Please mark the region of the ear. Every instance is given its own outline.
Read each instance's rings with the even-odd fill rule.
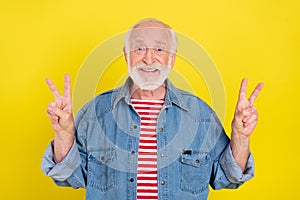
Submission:
[[[170,59],[170,65],[172,69],[175,63],[176,57],[176,53],[172,53],[171,55],[170,53],[170,57],[171,61]]]
[[[128,65],[127,55],[125,49],[125,45],[123,48],[123,54],[125,58],[126,64]]]

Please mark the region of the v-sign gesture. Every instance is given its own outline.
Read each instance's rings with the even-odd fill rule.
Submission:
[[[70,76],[65,74],[64,81],[64,91],[63,95],[60,94],[54,84],[50,79],[46,79],[47,84],[51,91],[53,95],[55,100],[48,105],[47,112],[52,124],[52,126],[55,132],[54,147],[54,157],[56,162],[60,162],[65,156],[68,152],[72,145],[74,140],[74,120],[72,112],[71,86],[70,85]]]
[[[232,129],[230,145],[232,150],[233,155],[238,165],[241,167],[242,171],[244,171],[246,167],[247,162],[249,155],[249,149],[250,137],[256,126],[257,125],[258,115],[257,111],[253,104],[258,95],[262,89],[264,84],[263,83],[259,83],[254,90],[248,99],[247,99],[246,95],[246,91],[248,80],[243,78],[240,89],[238,101],[235,109],[234,118],[232,122]]]
[[[239,96],[237,104],[235,110],[234,118],[232,124],[232,132],[241,136],[247,137],[251,135],[256,126],[258,118],[258,114],[255,107],[253,105],[254,102],[263,87],[263,83],[259,83],[254,90],[250,96],[247,100],[246,93],[246,89],[248,80],[247,79],[243,79],[241,85],[239,93]]]

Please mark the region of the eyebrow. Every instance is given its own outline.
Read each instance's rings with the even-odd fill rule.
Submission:
[[[136,38],[136,40],[135,38],[133,42],[142,43],[144,42],[144,40],[140,38]]]
[[[167,42],[165,41],[157,40],[153,41],[157,44],[162,45],[167,45]],[[144,40],[140,38],[136,38],[133,42],[140,43],[144,43]]]
[[[155,43],[162,45],[167,45],[167,43],[168,42],[164,41],[155,40]]]

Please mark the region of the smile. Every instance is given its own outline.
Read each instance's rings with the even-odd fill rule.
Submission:
[[[158,69],[152,68],[142,68],[141,70],[145,72],[151,72],[152,73],[158,71]]]

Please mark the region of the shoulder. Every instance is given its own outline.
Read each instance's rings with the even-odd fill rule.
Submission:
[[[205,107],[207,109],[212,110],[210,106],[206,103],[207,102],[198,96],[184,90],[178,89],[177,87],[177,92],[183,97],[186,102],[190,104],[191,103],[196,103],[203,107]]]
[[[212,123],[217,125],[217,127],[222,128],[222,124],[215,111],[211,106],[207,104],[204,100],[197,96],[186,91],[178,89],[179,94],[181,95],[187,107],[187,114],[197,122]]]
[[[102,93],[96,96],[83,106],[79,111],[76,116],[76,118],[83,118],[93,120],[95,120],[97,116],[102,115],[107,112],[109,112],[112,110],[114,98],[119,89],[118,88],[116,89],[110,90]]]
[[[183,103],[181,104],[186,106],[188,110],[198,110],[205,111],[210,113],[214,112],[212,108],[207,104],[207,102],[198,96],[184,90],[174,87],[173,89],[175,94],[179,100],[179,101]]]

